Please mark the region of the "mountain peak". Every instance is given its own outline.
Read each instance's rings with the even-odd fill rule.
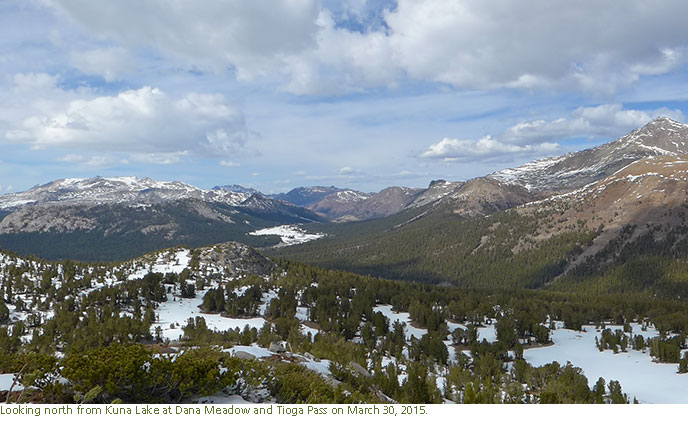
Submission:
[[[554,158],[541,159],[516,168],[506,169],[489,175],[501,181],[520,184],[531,190],[553,192],[563,191],[578,188],[612,174],[636,160],[661,155],[675,156],[688,154],[688,125],[682,123],[667,117],[658,117],[641,127],[614,141],[596,147]]]
[[[673,119],[665,116],[659,116],[654,119],[645,125],[644,127],[652,126],[665,125],[667,124],[674,127],[686,128],[688,125],[679,121]]]
[[[646,156],[657,155],[679,155],[688,154],[688,125],[677,121],[667,117],[658,117],[645,125],[616,141],[601,147],[616,145],[615,149],[627,149],[628,145],[633,145],[632,149],[646,151]]]
[[[241,185],[235,184],[230,184],[228,185],[216,186],[211,189],[213,190],[217,190],[233,192],[239,193],[252,194],[260,192],[254,188],[246,187]]]

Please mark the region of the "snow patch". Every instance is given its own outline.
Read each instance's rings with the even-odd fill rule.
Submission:
[[[294,245],[304,243],[324,237],[326,234],[316,233],[307,233],[302,229],[295,225],[283,225],[261,229],[248,233],[254,236],[275,235],[280,236],[282,242],[277,247]]]

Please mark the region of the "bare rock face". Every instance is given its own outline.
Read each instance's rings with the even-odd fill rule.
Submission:
[[[272,198],[290,203],[302,207],[308,207],[316,204],[329,195],[335,193],[348,190],[346,189],[340,189],[333,186],[325,187],[327,186],[312,186],[308,187],[298,187],[286,193],[282,193],[271,195]]]
[[[308,204],[306,207],[314,211],[325,215],[331,217],[337,218],[348,215],[354,216],[352,212],[359,204],[369,198],[369,194],[347,189],[339,189],[324,196],[316,202]]]
[[[233,242],[227,242],[202,249],[199,255],[200,262],[212,264],[219,268],[223,269],[232,276],[236,277],[243,274],[267,275],[275,268],[275,264],[252,248],[244,244]]]
[[[97,224],[95,219],[86,215],[82,214],[79,208],[74,207],[62,209],[53,209],[49,207],[25,207],[13,212],[0,221],[0,234],[17,233],[44,232],[70,232],[78,230],[83,230],[87,231],[95,228]]]

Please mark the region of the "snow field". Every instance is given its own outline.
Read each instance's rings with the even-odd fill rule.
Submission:
[[[237,328],[241,330],[247,325],[251,328],[255,328],[259,329],[264,325],[265,321],[262,317],[248,318],[245,319],[224,317],[219,314],[210,314],[201,312],[199,307],[203,297],[207,291],[198,291],[195,298],[172,298],[168,293],[168,301],[160,304],[156,312],[158,315],[158,321],[151,326],[151,332],[154,334],[156,326],[161,326],[163,338],[168,338],[172,341],[178,340],[183,334],[182,326],[186,324],[188,318],[192,318],[199,316],[204,318],[209,329],[220,331],[224,331]],[[174,323],[174,330],[170,327]]]
[[[282,242],[277,246],[287,246],[299,244],[322,238],[326,235],[318,233],[317,234],[307,233],[296,225],[283,225],[274,227],[261,229],[249,233],[249,235],[257,236],[272,235],[280,236]]]
[[[688,374],[677,375],[677,364],[663,364],[654,362],[649,354],[632,350],[615,354],[611,350],[599,351],[595,344],[595,337],[600,335],[601,331],[592,326],[583,326],[584,333],[561,328],[559,322],[557,328],[551,335],[554,345],[524,350],[524,359],[534,366],[540,366],[556,361],[563,365],[568,361],[574,366],[581,368],[588,380],[590,386],[594,385],[601,376],[608,382],[615,379],[620,382],[623,392],[627,393],[631,401],[635,396],[640,403],[688,403]],[[645,338],[657,336],[657,331],[651,328],[641,332],[641,325],[633,324],[634,334],[642,334]],[[606,326],[613,331],[622,327],[616,326]]]

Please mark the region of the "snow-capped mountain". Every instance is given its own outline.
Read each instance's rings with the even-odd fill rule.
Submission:
[[[236,187],[227,187],[205,190],[180,182],[162,182],[147,178],[125,177],[104,178],[96,177],[83,179],[64,179],[37,186],[28,191],[0,196],[0,247],[27,254],[31,253],[47,258],[70,258],[86,260],[106,260],[130,258],[143,252],[182,244],[198,246],[232,240],[261,245],[265,237],[250,236],[250,232],[267,227],[323,220],[312,211],[277,200],[268,198],[256,191],[235,191]]]
[[[66,178],[35,187],[23,192],[0,196],[0,209],[7,209],[30,204],[152,204],[184,199],[195,199],[211,202],[219,202],[235,206],[239,205],[250,197],[253,192],[245,191],[237,191],[224,187],[211,190],[205,190],[177,181],[170,182],[158,181],[149,178],[127,177],[96,177],[92,178]]]
[[[214,191],[221,191],[219,190],[231,192],[240,193],[252,194],[259,193],[259,191],[253,188],[249,188],[236,184],[232,184],[228,185],[216,186],[211,189]]]
[[[609,176],[636,160],[656,155],[679,155],[688,154],[688,125],[664,117],[660,117],[621,138],[606,144],[578,152],[570,153],[559,157],[542,159],[514,168],[507,169],[491,174],[490,177],[505,182],[521,185],[532,191],[558,192],[577,188]]]
[[[298,206],[305,207],[315,204],[330,194],[349,190],[347,189],[342,189],[332,186],[327,187],[325,186],[311,186],[309,187],[300,187],[293,189],[286,193],[280,193],[272,195],[268,195],[272,198],[290,203]]]

